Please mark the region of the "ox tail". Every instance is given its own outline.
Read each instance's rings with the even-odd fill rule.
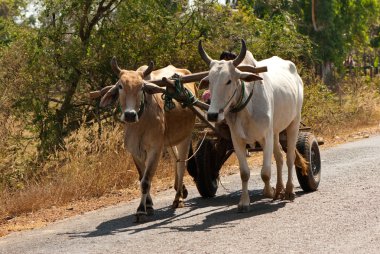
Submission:
[[[296,155],[295,162],[296,167],[301,168],[301,172],[303,176],[309,175],[308,174],[309,163],[307,161],[298,150],[297,148],[295,151]]]

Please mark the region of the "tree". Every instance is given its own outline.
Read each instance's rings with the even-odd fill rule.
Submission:
[[[105,19],[112,14],[116,7],[120,4],[122,0],[103,0],[99,1],[93,0],[80,1],[74,0],[56,1],[44,0],[39,3],[43,8],[40,18],[41,25],[38,29],[38,35],[34,39],[35,46],[30,47],[33,55],[32,63],[29,67],[30,71],[35,73],[40,77],[32,81],[32,85],[38,92],[34,98],[29,98],[35,107],[35,120],[38,124],[41,142],[40,149],[43,154],[47,154],[58,146],[63,146],[63,136],[69,132],[73,125],[77,125],[73,117],[68,116],[75,114],[81,98],[75,97],[78,90],[83,89],[80,85],[84,81],[83,76],[88,70],[86,65],[92,60],[90,53],[94,36],[102,31],[101,26]],[[46,62],[43,69],[39,69],[38,61]],[[44,78],[45,75],[55,77]],[[65,123],[66,119],[70,122]]]
[[[301,65],[311,65],[310,43],[306,37],[299,35],[288,12],[281,12],[268,20],[257,19],[251,7],[239,3],[239,10],[233,10],[228,6],[218,4],[216,0],[205,2],[195,0],[193,8],[187,8],[182,1],[134,0],[125,1],[117,0],[66,0],[38,0],[40,12],[36,14],[38,21],[37,26],[33,26],[26,22],[7,22],[8,26],[2,31],[10,38],[4,46],[0,46],[0,86],[6,94],[6,107],[1,107],[17,119],[22,119],[22,129],[27,130],[28,138],[33,138],[33,144],[37,144],[41,162],[57,148],[64,149],[64,137],[77,129],[81,123],[91,124],[95,121],[101,123],[97,102],[90,101],[87,97],[88,92],[114,83],[117,77],[113,76],[109,63],[112,56],[117,56],[120,65],[127,69],[134,69],[154,59],[157,69],[170,64],[196,71],[203,71],[206,67],[197,53],[197,42],[202,38],[213,57],[218,58],[223,50],[239,50],[241,37],[245,39],[249,48],[257,59],[278,55],[292,60]],[[107,116],[112,116],[112,110],[106,108]],[[3,38],[0,30],[0,39]]]
[[[312,2],[308,1],[300,1],[299,12],[304,14],[303,19],[303,23],[299,27],[301,32],[308,35],[314,42],[316,46],[315,51],[315,55],[320,59],[322,67],[322,76],[324,81],[328,83],[328,81],[332,75],[331,70],[333,64],[338,68],[342,68],[342,63],[348,52],[354,48],[361,48],[369,46],[369,42],[368,37],[370,33],[370,24],[379,18],[380,6],[378,1],[374,0],[363,0],[359,1],[349,0],[341,0],[323,1],[313,0]]]

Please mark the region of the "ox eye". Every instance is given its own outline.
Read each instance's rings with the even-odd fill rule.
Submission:
[[[226,83],[227,85],[231,84],[231,80],[230,80]]]
[[[119,89],[123,89],[122,85],[120,83],[118,86]]]

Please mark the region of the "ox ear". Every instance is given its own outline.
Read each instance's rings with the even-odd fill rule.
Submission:
[[[204,77],[200,82],[199,87],[200,91],[202,89],[207,89],[209,86],[209,77],[208,76]]]
[[[115,102],[118,98],[119,93],[118,88],[118,83],[117,83],[109,89],[107,93],[105,93],[101,99],[100,103],[100,107],[105,107]]]
[[[100,90],[90,92],[89,95],[90,99],[95,99],[103,96],[114,86],[112,85],[104,87]]]
[[[248,72],[241,72],[239,76],[239,80],[240,79],[247,82],[251,82],[260,80],[264,80],[259,76]]]
[[[149,94],[163,93],[167,90],[165,88],[161,87],[158,86],[152,83],[145,83],[143,87],[143,91],[144,91]]]

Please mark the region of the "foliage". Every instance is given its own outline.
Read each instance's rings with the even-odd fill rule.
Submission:
[[[28,116],[24,123],[30,132],[34,133],[41,161],[58,147],[64,146],[63,138],[78,127],[82,120],[88,122],[100,118],[99,109],[88,100],[85,93],[93,89],[97,89],[115,81],[109,66],[109,61],[112,55],[116,55],[124,68],[135,69],[153,59],[158,67],[172,64],[196,71],[204,69],[204,64],[198,55],[196,47],[199,39],[205,39],[208,51],[217,58],[219,53],[227,48],[231,50],[240,46],[240,38],[245,38],[253,52],[259,59],[275,54],[292,59],[302,65],[311,63],[310,46],[306,37],[298,36],[295,28],[286,24],[286,20],[279,18],[265,22],[259,20],[246,9],[237,12],[228,7],[223,7],[213,2],[195,5],[192,9],[186,9],[181,5],[169,1],[165,4],[155,0],[122,2],[114,0],[104,1],[46,1],[38,1],[43,8],[39,19],[40,27],[19,26],[18,33],[22,28],[27,36],[18,39],[5,50],[3,59],[16,58],[21,51],[24,56],[18,67],[14,82],[22,78],[22,87],[13,96],[14,114],[18,116]]]
[[[377,0],[330,0],[332,1],[310,0],[292,1],[288,0],[274,1],[252,0],[242,0],[241,4],[245,6],[249,6],[258,17],[265,20],[272,20],[278,17],[286,18],[284,23],[288,24],[292,24],[296,27],[297,31],[310,39],[313,46],[313,59],[321,64],[323,75],[331,75],[331,66],[333,65],[342,73],[344,70],[342,64],[344,60],[350,52],[355,51],[362,52],[367,51],[371,51],[370,47],[377,47],[379,38],[378,33],[376,33],[380,23],[380,2]],[[315,27],[312,21],[312,3],[315,2]],[[328,82],[328,77],[324,77],[324,81]]]

